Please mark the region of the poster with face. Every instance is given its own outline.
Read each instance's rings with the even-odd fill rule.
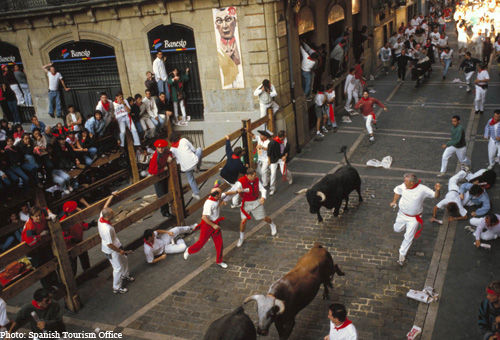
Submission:
[[[236,7],[224,7],[226,8],[213,9],[213,15],[217,48],[217,56],[223,89],[235,89],[244,88],[244,81],[238,28],[237,21]]]

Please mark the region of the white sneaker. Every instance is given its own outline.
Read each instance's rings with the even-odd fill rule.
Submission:
[[[293,184],[293,179],[291,176],[289,180],[288,179],[288,184],[291,184],[289,185]]]
[[[272,190],[271,189],[269,193],[272,197],[273,194],[274,196],[275,190],[273,189]]]
[[[437,175],[437,177],[441,177],[445,176],[446,173],[442,172],[439,172]]]
[[[495,164],[492,164],[488,166],[487,169],[488,170],[492,170],[493,169]]]
[[[122,288],[124,287],[117,289],[113,289],[113,293],[116,294],[123,294],[128,292],[128,289],[126,288]]]
[[[274,236],[277,234],[277,230],[276,225],[270,225],[271,231],[271,235]]]
[[[398,261],[396,262],[402,267],[404,264],[405,260],[405,256],[400,254],[399,257]]]
[[[237,247],[241,247],[244,241],[244,239],[240,238],[239,239],[237,243]]]
[[[352,116],[359,115],[359,112],[354,110],[353,110],[351,111],[350,112],[351,117]]]
[[[321,132],[325,134],[329,132],[328,131],[325,127],[322,127]]]
[[[345,123],[352,123],[352,121],[348,116],[344,116],[342,119],[342,122]]]
[[[183,256],[185,260],[187,260],[189,256],[188,249],[189,248],[187,248],[184,253]]]
[[[193,194],[192,197],[193,198],[196,200],[200,200],[201,199],[199,195]]]
[[[190,228],[190,232],[193,232],[194,230],[198,224],[196,223],[195,223],[191,225]]]
[[[317,137],[321,137],[321,138],[325,136],[319,131],[317,131],[316,135]]]
[[[475,231],[475,227],[468,225],[464,227],[464,230],[469,231],[467,232],[474,233]]]
[[[375,140],[374,136],[370,136],[369,139],[370,142],[374,142]]]
[[[225,269],[229,266],[224,262],[220,262],[222,263],[218,263],[218,264],[221,268]]]

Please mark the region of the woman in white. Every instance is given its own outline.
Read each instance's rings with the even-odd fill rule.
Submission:
[[[132,134],[134,146],[140,146],[140,141],[135,125],[132,121],[130,114],[130,106],[128,102],[123,98],[123,94],[118,93],[114,102],[113,103],[114,113],[119,125],[120,133],[120,146],[125,148],[125,137],[126,129],[129,129]]]
[[[355,69],[354,68],[350,68],[349,73],[346,78],[345,83],[344,89],[344,93],[347,97],[346,103],[345,106],[345,110],[349,112],[350,113],[354,111],[351,105],[353,102],[353,98],[354,100],[354,104],[358,102],[359,100],[359,95],[357,83],[354,75],[355,71]]]

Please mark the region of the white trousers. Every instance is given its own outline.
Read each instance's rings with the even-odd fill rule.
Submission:
[[[125,148],[125,135],[127,127],[131,132],[133,138],[134,146],[140,146],[140,141],[136,128],[134,124],[130,124],[130,120],[129,117],[123,117],[118,120],[120,132],[120,138],[121,146]]]
[[[269,172],[270,172],[268,160],[266,157],[265,159],[261,160],[258,161],[257,171],[258,173],[263,186],[267,186],[269,183]]]
[[[351,105],[354,98],[354,103],[357,103],[359,99],[359,94],[356,88],[353,89],[348,89],[347,92],[347,98],[345,106],[345,109],[348,111],[352,110],[351,109]]]
[[[16,96],[18,106],[19,105],[23,105],[25,102],[25,100],[22,92],[18,84],[11,84],[10,87],[15,94]]]
[[[490,165],[494,165],[496,161],[496,159],[500,154],[500,142],[495,141],[493,138],[490,138],[488,142],[488,155],[489,163]]]
[[[32,106],[33,105],[30,90],[28,84],[20,84],[20,86],[24,96],[24,101],[25,105],[30,106]]]
[[[285,163],[283,160],[279,159],[276,163],[271,163],[270,166],[270,189],[271,191],[275,191],[276,187],[276,180],[277,170],[279,166],[282,176],[284,173],[285,167]],[[286,168],[286,173],[285,175],[287,180],[290,180],[292,177],[292,175],[288,168]]]
[[[465,81],[467,86],[467,90],[471,89],[470,88],[471,81],[474,74],[474,71],[470,72],[465,73]]]
[[[186,120],[186,114],[185,101],[186,100],[182,99],[176,102],[174,100],[173,105],[175,121],[179,120],[178,119],[179,113],[179,105],[182,116],[182,118],[185,122]]]
[[[182,239],[178,239],[177,242],[173,242],[178,235],[191,231],[191,226],[178,226],[180,227],[175,227],[168,230],[174,234],[173,236],[166,234],[161,234],[160,238],[165,241],[166,244],[163,251],[167,254],[175,254],[179,253],[184,252],[187,247],[185,241]]]
[[[470,162],[469,161],[466,156],[466,148],[465,146],[461,148],[457,148],[453,146],[450,146],[446,148],[445,149],[442,156],[442,161],[441,168],[440,172],[445,173],[447,169],[447,166],[449,158],[455,153],[460,163],[464,164],[468,164]]]
[[[467,173],[463,170],[460,170],[460,171],[450,178],[448,184],[448,191],[452,191],[453,190],[458,192],[459,191],[459,187],[458,182],[463,179],[467,177]]]
[[[113,270],[113,288],[114,290],[118,289],[122,287],[122,281],[123,277],[129,276],[128,261],[128,257],[117,252],[113,251],[109,260],[112,266]]]
[[[480,232],[480,239],[486,241],[493,240],[497,238],[498,238],[498,234],[487,228]],[[482,228],[484,224],[482,222],[484,221],[484,217],[480,218],[470,218],[470,224],[477,227],[478,228]]]
[[[395,222],[393,227],[395,232],[401,232],[406,229],[403,240],[400,247],[399,251],[400,255],[406,256],[407,253],[413,241],[415,233],[418,229],[419,225],[415,217],[410,217],[406,215],[399,211]]]
[[[273,113],[274,114],[278,111],[279,107],[279,106],[276,102],[272,101],[269,104],[259,103],[260,107],[260,116],[261,118],[267,115],[267,109],[270,107],[272,107]]]
[[[371,135],[373,134],[373,130],[372,126],[373,116],[371,115],[367,115],[369,116],[364,116],[365,120],[365,124],[367,132]]]
[[[475,102],[474,100],[475,110],[478,111],[484,111],[484,105],[486,97],[486,94],[487,90],[482,88],[481,87],[476,85],[475,88]]]

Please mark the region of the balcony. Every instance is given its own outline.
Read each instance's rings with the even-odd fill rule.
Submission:
[[[43,9],[58,6],[69,5],[81,3],[90,2],[89,0],[0,0],[0,11],[2,12],[23,11],[35,9]]]

